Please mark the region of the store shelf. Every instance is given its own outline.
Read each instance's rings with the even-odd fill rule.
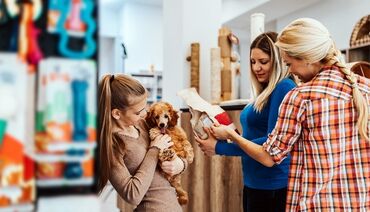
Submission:
[[[146,89],[147,89],[149,93],[148,98],[148,104],[150,104],[161,100],[162,98],[162,72],[160,71],[151,72],[147,71],[141,71],[137,73],[132,73],[131,76],[140,81]]]
[[[33,154],[32,157],[35,161],[40,162],[83,162],[88,160],[92,158],[93,157],[93,153],[92,152],[88,152],[81,156],[76,155],[76,156],[72,155],[62,154],[58,155],[54,154]]]
[[[68,179],[62,178],[64,179],[46,179],[38,180],[36,181],[36,185],[39,187],[46,187],[50,188],[51,187],[70,186],[77,186],[75,185],[82,186],[93,185],[94,180],[92,179],[94,178],[90,178],[72,179]]]
[[[50,144],[47,145],[46,150],[52,152],[60,151],[77,150],[91,150],[95,148],[96,148],[97,145],[96,142],[81,141],[75,142],[71,141],[73,142],[60,141],[62,142],[58,142]]]
[[[13,211],[22,212],[31,212],[35,211],[35,208],[33,204],[22,204],[18,205],[13,205],[6,207],[0,207],[0,212],[15,212]]]
[[[366,44],[368,45],[363,45],[341,50],[341,52],[345,58],[346,62],[366,61],[369,62],[370,62],[370,44]]]

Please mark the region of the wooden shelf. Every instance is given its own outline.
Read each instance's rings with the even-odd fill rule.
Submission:
[[[349,47],[351,48],[341,50],[341,53],[345,55],[345,59],[347,63],[359,61],[365,61],[370,62],[370,44],[366,44],[368,45],[364,45],[353,47]]]
[[[140,81],[143,85],[148,91],[149,92],[148,99],[148,104],[150,104],[161,100],[162,98],[162,72],[160,71],[151,72],[149,71],[141,71],[137,73],[132,73],[131,76]]]

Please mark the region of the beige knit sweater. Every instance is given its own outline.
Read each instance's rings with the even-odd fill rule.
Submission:
[[[125,156],[119,161],[114,162],[110,178],[109,180],[117,192],[124,200],[133,205],[137,205],[135,211],[166,212],[180,212],[182,209],[177,200],[176,192],[175,190],[159,171],[157,167],[158,157],[158,149],[151,147],[148,151],[150,139],[148,134],[148,130],[144,121],[141,121],[137,127],[139,131],[139,138],[134,138],[117,133],[113,134],[116,136],[125,144]]]

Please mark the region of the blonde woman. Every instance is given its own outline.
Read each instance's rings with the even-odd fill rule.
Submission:
[[[261,146],[239,137],[229,129],[222,127],[211,127],[216,136],[234,138],[243,150],[256,160],[269,167],[282,163],[291,152],[291,160],[286,207],[287,211],[370,211],[370,146],[368,124],[369,126],[369,106],[370,80],[350,72],[340,58],[340,52],[336,49],[333,41],[327,29],[319,21],[308,18],[303,18],[292,21],[281,33],[276,44],[282,52],[282,58],[289,67],[289,71],[298,76],[305,83],[288,93],[280,108],[279,117],[275,128],[265,143]]]
[[[243,130],[242,136],[238,135],[238,139],[247,139],[258,145],[260,145],[267,140],[268,133],[270,133],[275,126],[278,115],[278,109],[283,99],[288,92],[295,87],[295,83],[288,75],[287,70],[282,68],[282,62],[278,51],[274,43],[277,37],[277,33],[273,32],[267,32],[258,36],[251,44],[250,57],[250,63],[252,87],[255,94],[255,98],[254,102],[243,109],[240,116],[240,120]],[[285,200],[289,165],[289,159],[278,165],[271,168],[264,166],[245,153],[241,147],[235,143],[228,143],[224,141],[216,141],[215,138],[211,137],[207,140],[196,139],[199,143],[202,150],[208,155],[216,154],[230,156],[242,156],[243,174],[244,185],[243,194],[243,203],[244,211],[254,212],[255,211],[267,212],[272,211],[284,211],[286,199]],[[225,139],[220,136],[219,139]]]
[[[157,168],[158,158],[159,151],[167,148],[173,145],[171,138],[167,135],[159,135],[152,141],[150,140],[147,126],[144,120],[146,115],[147,95],[146,89],[136,80],[126,75],[106,75],[101,80],[99,84],[99,111],[100,133],[99,174],[98,191],[101,192],[109,180],[122,199],[135,206],[135,211],[166,212],[178,212],[183,211],[178,202],[175,189],[171,186],[169,182]],[[175,175],[181,172],[185,168],[185,164],[178,157],[166,164],[161,164],[162,170],[171,175]]]

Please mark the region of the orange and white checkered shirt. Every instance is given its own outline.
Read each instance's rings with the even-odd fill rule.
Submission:
[[[281,105],[277,123],[263,147],[272,157],[275,162],[280,163],[290,152],[291,156],[286,211],[370,211],[370,141],[361,139],[356,125],[358,117],[352,98],[352,88],[345,76],[338,68],[333,66],[324,68],[313,80],[294,89],[288,93]],[[366,98],[369,106],[370,80],[360,76],[358,84],[360,90]]]

